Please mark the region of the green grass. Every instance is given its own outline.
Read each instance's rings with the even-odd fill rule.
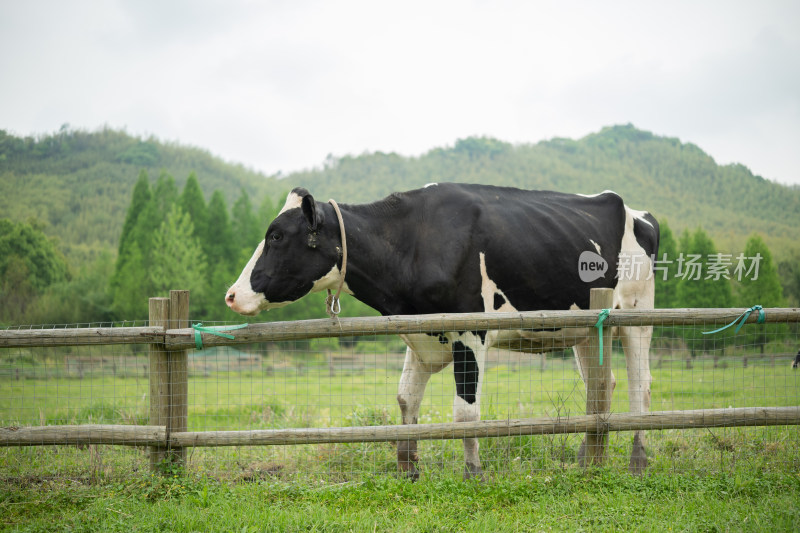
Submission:
[[[339,483],[257,481],[232,483],[197,475],[169,477],[133,476],[121,481],[99,482],[18,480],[0,485],[0,525],[10,531],[480,531],[795,531],[800,523],[800,477],[796,472],[768,473],[739,472],[701,476],[690,475],[652,474],[639,478],[606,470],[585,472],[570,470],[487,482],[481,484],[448,477],[429,478],[412,483],[389,476],[369,477],[359,482]]]
[[[189,383],[189,431],[263,429],[399,424],[399,410],[396,403],[398,372],[381,360],[360,370],[329,376],[327,363],[298,359],[290,364],[276,365],[271,371],[223,372],[191,376]],[[0,426],[101,423],[112,424],[147,424],[149,408],[147,380],[136,377],[102,375],[83,379],[67,378],[0,380]],[[653,369],[652,410],[800,405],[800,376],[786,364],[752,363],[745,368],[731,358],[726,367],[713,368],[713,361],[696,361],[690,370],[682,362],[669,362]],[[192,466],[204,472],[252,470],[254,465],[288,474],[299,472],[332,480],[352,480],[363,474],[394,472],[395,457],[391,443],[261,448],[198,448],[191,451]],[[543,370],[537,365],[515,365],[495,361],[486,372],[482,406],[483,420],[584,414],[585,396],[583,385],[569,360],[554,360]],[[757,452],[770,464],[793,456],[787,443],[798,436],[797,428],[749,428],[650,432],[648,449],[654,468],[713,471]],[[86,451],[66,446],[42,449],[0,449],[0,465],[8,472],[38,475],[60,474],[79,475],[81,471],[113,471],[119,461],[127,468],[138,461],[145,467],[144,451],[107,447],[99,449],[92,464]],[[573,463],[582,437],[575,435],[483,439],[481,445],[485,469],[497,474],[557,468]],[[432,377],[420,412],[420,423],[451,422],[451,413],[454,389],[452,371],[446,370]],[[432,441],[419,443],[424,466],[428,471],[459,472],[463,461],[460,441]],[[628,411],[627,376],[622,355],[616,354],[613,361],[617,382],[611,411]],[[610,444],[611,466],[624,469],[630,450],[630,433],[612,434]],[[719,448],[728,449],[720,459]]]
[[[416,484],[397,478],[394,445],[387,443],[189,449],[189,470],[162,477],[149,474],[147,449],[109,446],[0,448],[0,528],[23,531],[189,531],[210,530],[233,531],[619,531],[790,531],[800,529],[800,427],[698,429],[648,432],[649,469],[642,479],[626,474],[631,433],[611,434],[608,465],[586,473],[574,464],[581,435],[533,436],[481,439],[481,455],[487,479],[482,484],[461,481],[463,454],[460,440],[420,441],[423,477]],[[325,361],[320,358],[248,372],[215,372],[190,377],[189,430],[224,430],[397,424],[399,415],[395,397],[399,372],[384,361],[330,376]],[[0,426],[96,423],[142,424],[148,421],[148,384],[144,378],[121,374],[117,376],[87,374],[83,380],[74,377],[0,379]],[[652,410],[800,405],[800,376],[785,364],[750,363],[745,369],[737,359],[727,359],[727,366],[715,368],[711,360],[696,360],[690,370],[680,360],[653,369]],[[570,361],[554,360],[545,368],[494,361],[487,372],[482,410],[484,419],[577,415],[584,413],[584,388]],[[421,411],[421,423],[450,422],[454,384],[451,370],[432,377]],[[620,354],[613,360],[617,382],[612,411],[627,412],[627,377]]]
[[[306,363],[300,371],[294,366],[271,372],[218,372],[207,375],[191,375],[189,383],[189,430],[253,429],[311,423],[318,425],[354,425],[345,421],[363,407],[384,409],[396,423],[399,415],[396,400],[399,371],[378,366],[331,377],[325,364]],[[148,381],[140,377],[115,377],[104,374],[90,378],[0,379],[0,425],[27,425],[101,423],[143,424],[147,422],[149,399]],[[744,369],[738,361],[725,362],[725,367],[714,368],[711,360],[700,360],[688,371],[682,361],[664,364],[661,368],[652,368],[653,377],[651,410],[800,405],[800,372],[791,371],[788,364],[751,364]],[[484,380],[482,413],[484,419],[533,416],[583,414],[585,407],[585,395],[582,383],[570,360],[555,360],[543,371],[533,364],[513,368],[506,364],[490,365]],[[420,415],[421,422],[450,422],[454,389],[452,371],[447,369],[431,378]],[[623,357],[615,353],[614,366],[617,383],[612,406],[614,412],[628,411],[627,377]]]

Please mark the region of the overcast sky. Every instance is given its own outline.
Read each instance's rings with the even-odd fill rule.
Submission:
[[[800,183],[800,2],[794,1],[483,1],[242,1],[152,0],[83,1],[0,0],[0,128],[21,136],[55,132],[67,122],[72,128],[94,130],[103,126],[201,147],[221,157],[269,174],[320,166],[328,154],[338,156],[376,151],[416,155],[472,135],[487,135],[515,143],[533,143],[554,137],[579,138],[609,125],[633,123],[636,127],[697,144],[721,164],[740,162],[759,175],[785,183]]]

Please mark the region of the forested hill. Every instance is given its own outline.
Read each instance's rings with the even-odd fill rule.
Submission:
[[[83,262],[102,250],[116,250],[133,189],[141,170],[146,170],[153,182],[164,172],[172,176],[181,188],[190,174],[194,172],[207,198],[217,189],[224,192],[230,204],[244,190],[251,194],[257,206],[266,194],[279,195],[275,180],[241,166],[224,162],[204,150],[133,137],[123,132],[106,129],[96,132],[73,131],[64,128],[57,134],[33,138],[17,138],[0,129],[0,217],[22,222],[33,221],[48,235],[58,238],[60,248],[73,264]]]
[[[202,150],[132,136],[108,129],[90,133],[64,129],[55,135],[21,139],[0,131],[0,302],[0,323],[19,324],[72,323],[146,318],[148,298],[179,286],[191,290],[194,311],[210,321],[232,318],[220,297],[250,256],[255,245],[291,187],[304,186],[322,201],[333,198],[342,203],[370,202],[393,192],[444,181],[473,182],[585,193],[614,189],[634,208],[650,210],[673,230],[662,233],[662,251],[674,258],[680,252],[706,257],[718,253],[765,257],[760,285],[728,282],[702,286],[673,278],[662,283],[657,301],[665,307],[725,307],[759,302],[768,306],[800,301],[800,188],[782,186],[755,176],[742,165],[719,166],[698,147],[622,125],[577,140],[555,139],[532,145],[513,145],[490,138],[467,138],[417,157],[378,153],[327,159],[320,169],[293,173],[285,178],[270,177],[223,161]],[[269,319],[311,318],[322,313],[322,295],[271,313]],[[346,313],[369,313],[364,305],[351,303]]]
[[[452,148],[438,148],[416,158],[380,153],[329,159],[322,170],[295,173],[286,178],[292,186],[302,185],[321,199],[334,198],[341,202],[371,201],[397,190],[416,188],[430,182],[447,181],[472,182],[593,194],[608,189],[618,192],[630,206],[651,211],[679,232],[701,226],[710,233],[721,250],[741,251],[748,236],[755,232],[761,233],[777,257],[782,258],[792,249],[797,250],[800,231],[800,188],[783,186],[754,175],[743,165],[720,166],[697,146],[658,136],[626,125],[607,128],[578,140],[555,139],[532,145],[513,145],[490,138],[459,139]]]
[[[440,181],[474,182],[585,193],[614,189],[634,208],[649,210],[678,232],[702,227],[711,234],[720,250],[741,251],[748,236],[759,231],[778,259],[797,254],[800,222],[800,188],[783,186],[755,176],[742,165],[719,166],[697,146],[658,136],[629,125],[609,127],[578,140],[556,138],[536,144],[515,145],[489,138],[469,138],[456,141],[453,147],[437,148],[417,158],[381,153],[327,159],[319,169],[296,172],[280,180],[219,159],[204,150],[135,137],[109,129],[93,132],[67,130],[36,138],[18,138],[0,130],[0,217],[20,221],[36,220],[46,234],[57,237],[60,248],[74,265],[93,257],[98,250],[115,250],[135,182],[144,168],[154,183],[161,173],[172,175],[180,188],[191,173],[195,173],[207,200],[215,189],[224,192],[230,205],[245,189],[251,196],[253,205],[259,206],[268,195],[275,201],[294,186],[304,186],[320,199],[334,198],[345,203],[374,201],[390,193]]]

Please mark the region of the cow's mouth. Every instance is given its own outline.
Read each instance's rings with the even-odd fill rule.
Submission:
[[[231,289],[226,295],[225,300],[228,307],[233,311],[241,315],[248,316],[257,316],[262,309],[259,305],[253,306],[249,305],[245,307],[242,305],[241,298],[237,298],[237,293]]]

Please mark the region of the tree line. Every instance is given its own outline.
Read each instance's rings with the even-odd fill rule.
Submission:
[[[166,296],[171,289],[186,289],[190,291],[192,317],[208,322],[246,320],[228,309],[224,302],[225,291],[235,280],[261,240],[268,224],[279,211],[268,194],[255,206],[246,190],[242,190],[230,210],[221,191],[215,189],[207,203],[195,173],[191,173],[180,191],[173,176],[162,172],[153,184],[147,172],[142,170],[135,185],[123,226],[115,260],[109,252],[101,253],[95,261],[73,273],[53,239],[48,238],[34,220],[18,223],[0,219],[0,298],[3,302],[0,321],[10,324],[64,324],[144,321],[148,315],[148,298],[156,296]],[[292,320],[325,317],[324,297],[315,295],[294,305],[260,316],[257,320]],[[343,316],[375,315],[374,311],[354,299],[344,298]]]
[[[554,139],[533,145],[514,145],[490,138],[459,139],[452,147],[436,148],[416,158],[382,153],[327,158],[322,168],[295,173],[284,179],[271,178],[219,161],[208,153],[106,130],[90,133],[63,130],[54,135],[22,140],[0,130],[0,219],[0,263],[0,322],[7,324],[70,324],[145,320],[148,298],[176,288],[191,289],[193,320],[249,321],[229,311],[222,300],[278,210],[275,202],[294,186],[304,185],[318,197],[332,197],[345,202],[373,201],[392,191],[414,188],[435,181],[460,181],[577,192],[618,191],[632,207],[649,209],[662,223],[661,254],[667,253],[667,277],[657,271],[657,307],[702,307],[800,305],[800,250],[796,247],[800,190],[765,181],[739,165],[719,166],[697,146],[643,132],[629,125],[612,127],[578,140]],[[313,295],[290,306],[258,316],[257,321],[324,317],[324,295]],[[758,280],[736,278],[737,254],[760,258]],[[345,317],[375,313],[351,298],[342,298]],[[703,272],[699,280],[678,270],[690,267]],[[728,261],[726,276],[718,275],[722,258]]]
[[[710,236],[700,227],[691,232],[687,229],[676,239],[667,221],[661,221],[659,250],[655,263],[656,292],[655,297],[655,308],[708,308],[751,307],[757,305],[764,307],[783,307],[787,305],[777,266],[768,247],[760,235],[754,234],[748,238],[744,250],[736,254],[720,253]],[[710,348],[732,342],[732,336],[707,336],[695,331],[684,331],[679,328],[662,327],[656,329],[656,336],[677,337],[683,338],[692,351],[706,351]],[[744,342],[763,348],[768,341],[765,328],[752,328],[742,333],[746,337]],[[773,334],[783,335],[789,330],[781,325],[773,328]],[[716,328],[699,325],[710,331]]]
[[[533,144],[512,144],[488,137],[475,137],[457,140],[453,146],[433,149],[417,158],[390,153],[369,153],[356,156],[329,157],[322,168],[293,173],[289,179],[311,191],[316,196],[356,202],[373,201],[395,191],[418,188],[432,182],[462,182],[590,194],[609,189],[619,193],[629,206],[651,212],[658,220],[669,219],[679,233],[701,226],[723,250],[741,250],[751,232],[759,232],[781,261],[800,262],[797,228],[800,224],[800,186],[789,187],[763,179],[741,165],[719,165],[697,146],[672,138],[659,137],[628,124],[605,128],[578,140],[558,138]]]
[[[113,270],[128,206],[140,169],[146,170],[154,182],[164,168],[176,178],[176,186],[183,190],[189,175],[194,171],[204,192],[220,189],[230,209],[244,190],[256,204],[268,195],[276,202],[281,192],[302,185],[319,197],[354,203],[376,200],[392,192],[419,187],[431,182],[448,181],[482,183],[568,192],[596,193],[608,188],[619,192],[629,206],[650,211],[660,220],[669,219],[678,234],[702,226],[720,250],[742,250],[750,233],[759,233],[774,253],[789,303],[800,306],[800,250],[796,233],[800,222],[800,187],[788,187],[762,179],[740,165],[718,165],[698,147],[672,138],[660,137],[628,125],[609,127],[578,140],[556,138],[534,144],[513,144],[486,137],[459,139],[451,146],[435,148],[416,158],[381,152],[327,158],[319,169],[295,172],[285,178],[268,177],[238,165],[229,164],[200,149],[161,142],[154,138],[138,138],[106,128],[94,132],[76,131],[66,126],[52,135],[18,138],[0,129],[0,218],[27,223],[58,239],[57,246],[77,275],[111,260]]]
[[[123,132],[105,128],[92,132],[73,130],[66,125],[57,132],[49,135],[20,138],[0,129],[0,217],[23,223],[34,217],[48,236],[58,237],[58,247],[74,268],[82,268],[106,251],[117,249],[122,226],[132,191],[140,170],[145,169],[155,179],[165,168],[175,177],[177,185],[182,188],[191,172],[196,172],[206,190],[221,189],[227,204],[231,206],[242,189],[259,199],[270,190],[277,192],[276,180],[238,165],[225,162],[203,150],[160,141],[154,138],[137,138]]]
[[[192,317],[206,321],[244,320],[224,306],[224,294],[251,256],[269,223],[280,210],[267,194],[255,205],[247,192],[242,190],[230,210],[221,191],[214,190],[208,202],[195,173],[190,174],[181,191],[172,176],[162,172],[153,183],[147,172],[141,171],[130,198],[115,259],[108,251],[74,273],[53,241],[33,221],[18,223],[0,219],[0,298],[3,302],[1,320],[7,323],[84,323],[146,320],[148,297],[167,295],[170,289],[190,289]],[[721,254],[709,234],[700,227],[675,237],[668,221],[661,221],[660,250],[656,262],[656,304],[657,308],[783,306],[787,304],[775,261],[762,237],[753,233],[740,254]],[[292,305],[260,316],[257,320],[286,320],[324,317],[323,295],[314,295]],[[345,316],[374,315],[374,311],[350,297],[344,303]],[[737,256],[744,269],[737,272]],[[622,259],[618,275],[624,276]]]

